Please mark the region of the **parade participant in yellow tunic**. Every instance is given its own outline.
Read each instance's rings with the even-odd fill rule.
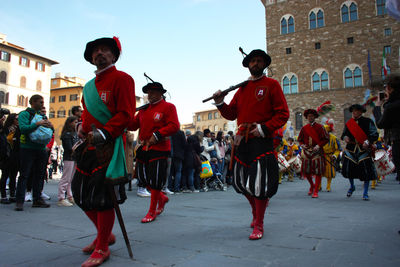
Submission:
[[[331,190],[331,184],[332,178],[334,178],[336,174],[335,169],[335,163],[341,151],[339,143],[336,136],[332,134],[333,128],[333,123],[329,123],[324,125],[325,128],[329,135],[329,141],[323,148],[325,155],[325,171],[323,175],[323,176],[327,178],[327,185],[326,189],[329,193]]]
[[[288,161],[299,154],[299,148],[295,143],[293,138],[289,136],[287,144],[287,149],[285,155],[286,160]],[[288,181],[293,182],[294,176],[294,170],[290,169],[288,171]]]

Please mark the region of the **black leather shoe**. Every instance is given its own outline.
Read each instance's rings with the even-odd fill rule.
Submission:
[[[16,203],[15,210],[18,211],[23,211],[23,203]]]
[[[49,208],[50,206],[50,204],[47,204],[43,199],[39,199],[41,200],[33,201],[32,208]]]

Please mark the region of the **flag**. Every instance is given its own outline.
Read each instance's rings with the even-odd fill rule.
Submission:
[[[371,66],[370,57],[370,53],[368,49],[367,65],[368,67],[369,80],[371,83],[372,77]]]
[[[397,20],[399,20],[400,22],[400,1],[396,0],[386,0],[386,7],[385,5],[388,14]]]
[[[383,71],[385,78],[387,75],[387,67],[386,60],[385,49],[383,49],[382,65]]]

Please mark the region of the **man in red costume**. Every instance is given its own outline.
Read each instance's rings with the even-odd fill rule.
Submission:
[[[115,38],[101,38],[87,43],[84,58],[89,62],[97,67],[96,76],[84,86],[82,102],[83,106],[82,124],[78,126],[78,135],[84,142],[76,148],[77,164],[77,169],[72,182],[72,189],[75,202],[86,214],[94,224],[97,230],[97,237],[92,243],[83,249],[83,253],[91,253],[90,257],[81,265],[86,267],[99,265],[109,258],[110,254],[108,246],[115,242],[115,236],[111,233],[114,224],[115,216],[110,183],[114,185],[113,189],[118,192],[117,197],[119,203],[123,203],[126,198],[124,187],[126,180],[126,166],[124,170],[125,159],[114,160],[115,149],[123,145],[122,136],[130,120],[134,115],[136,106],[134,81],[132,77],[122,71],[118,71],[114,65],[120,56],[121,46],[119,40]],[[123,173],[116,177],[109,173],[113,166],[119,166],[118,170]]]
[[[163,87],[161,83],[156,82],[152,82],[143,87],[143,93],[148,94],[149,103],[148,107],[139,111],[131,123],[129,129],[134,131],[140,128],[139,135],[139,141],[141,145],[136,152],[136,173],[142,184],[146,185],[151,192],[151,200],[149,209],[147,214],[140,222],[145,223],[154,221],[158,215],[162,213],[166,204],[169,200],[167,196],[160,191],[166,183],[167,175],[167,159],[171,149],[171,142],[169,137],[178,131],[180,126],[175,106],[165,101],[163,95],[166,91]]]
[[[325,161],[323,148],[325,144],[329,142],[329,136],[323,126],[314,120],[319,116],[316,110],[312,109],[308,109],[304,111],[304,116],[310,123],[304,126],[303,126],[299,133],[298,140],[302,148],[302,163],[301,172],[302,176],[306,178],[310,182],[310,187],[308,195],[312,195],[312,198],[318,198],[318,194],[319,186],[321,183],[321,177],[324,172],[325,168]],[[315,175],[315,185],[312,179],[312,175]]]
[[[278,188],[279,170],[277,160],[274,154],[273,139],[276,135],[276,131],[286,123],[289,117],[289,110],[279,82],[265,76],[264,71],[271,63],[271,57],[261,50],[254,50],[245,57],[242,63],[244,67],[248,67],[251,75],[246,85],[242,86],[236,93],[229,105],[223,102],[225,94],[218,90],[213,96],[216,105],[224,118],[231,120],[237,119],[238,131],[235,137],[235,149],[236,153],[234,159],[233,174],[234,180],[233,185],[236,191],[244,195],[248,200],[252,208],[253,218],[251,225],[253,231],[248,239],[254,240],[262,238],[264,229],[263,226],[264,214],[270,198],[276,193]]]

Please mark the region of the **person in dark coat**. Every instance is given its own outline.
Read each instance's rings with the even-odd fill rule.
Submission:
[[[350,183],[350,187],[347,193],[347,197],[350,197],[355,190],[354,179],[359,179],[364,182],[363,200],[369,200],[368,191],[369,185],[369,181],[378,179],[372,156],[372,144],[378,140],[379,135],[374,123],[371,119],[362,116],[362,113],[366,112],[365,107],[358,104],[354,104],[349,109],[352,113],[352,117],[345,125],[341,138],[346,144],[346,149],[343,154],[343,162],[342,173],[343,177],[348,178]]]
[[[382,113],[380,104],[375,107],[373,112],[375,117],[377,127],[384,130],[384,140],[386,144],[392,146],[393,161],[395,165],[397,174],[396,180],[400,180],[400,121],[397,114],[400,114],[400,74],[389,74],[385,80],[386,97],[380,101],[384,101],[383,106],[383,115]]]
[[[174,186],[173,190],[175,193],[180,192],[180,188],[182,175],[182,170],[183,162],[185,154],[185,148],[187,144],[186,141],[185,134],[180,130],[171,136],[172,146],[172,163],[170,177],[174,177]]]
[[[195,190],[194,183],[194,178],[195,172],[201,168],[200,154],[203,151],[200,145],[199,139],[196,135],[192,135],[189,129],[186,133],[187,144],[185,148],[185,153],[183,165],[182,182],[183,192],[200,192],[197,190]]]
[[[0,202],[3,204],[9,204],[16,201],[15,192],[16,194],[16,178],[19,171],[19,156],[20,136],[21,134],[18,125],[18,114],[12,112],[7,118],[3,127],[2,132],[5,136],[10,147],[10,154],[8,159],[4,163],[2,170],[2,174],[0,182],[1,200]],[[7,177],[9,180],[9,198],[7,198],[6,191],[6,187]]]

